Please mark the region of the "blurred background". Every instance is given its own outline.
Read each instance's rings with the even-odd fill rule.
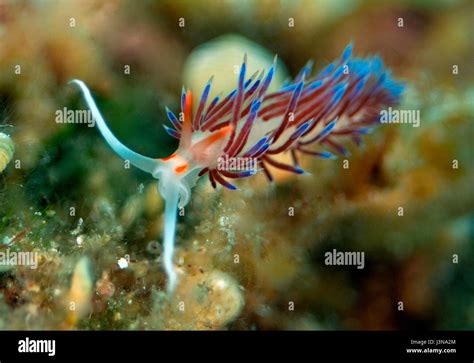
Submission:
[[[348,0],[238,1],[0,0],[0,132],[11,136],[16,152],[11,156],[4,141],[0,148],[6,169],[0,174],[0,251],[35,251],[40,257],[38,268],[0,266],[0,329],[474,329],[474,171],[472,142],[474,135],[473,2],[456,0],[376,1]],[[420,111],[421,125],[381,125],[358,150],[353,148],[348,170],[342,160],[304,159],[304,167],[313,175],[300,177],[277,173],[275,185],[269,185],[262,174],[237,183],[241,191],[213,190],[205,179],[195,188],[192,201],[179,219],[176,261],[180,269],[180,287],[174,297],[164,295],[165,277],[161,268],[162,203],[153,180],[137,169],[125,169],[93,127],[55,122],[57,109],[85,109],[77,90],[66,83],[76,77],[90,85],[102,113],[119,139],[136,151],[154,157],[168,156],[178,145],[161,127],[166,119],[165,105],[177,114],[183,84],[198,95],[210,76],[214,74],[213,94],[226,93],[236,86],[236,70],[247,52],[250,71],[269,67],[276,53],[279,60],[274,90],[296,75],[309,59],[314,60],[316,73],[339,55],[351,41],[355,56],[380,55],[395,77],[408,85],[400,108]],[[365,252],[365,268],[324,265],[324,253],[331,250]],[[218,293],[213,288],[220,280],[227,283]]]

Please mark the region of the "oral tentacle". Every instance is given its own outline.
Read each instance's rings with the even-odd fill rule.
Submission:
[[[82,92],[85,101],[90,110],[102,136],[113,150],[124,160],[128,160],[131,164],[140,169],[151,174],[162,164],[157,160],[149,157],[147,157],[135,152],[127,147],[119,141],[108,127],[97,106],[87,86],[81,80],[75,79],[68,83],[77,85]]]

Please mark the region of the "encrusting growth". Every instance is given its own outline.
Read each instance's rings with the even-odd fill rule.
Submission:
[[[6,168],[8,164],[12,159],[15,149],[15,148],[14,144],[12,140],[9,136],[5,134],[0,132],[0,172],[1,172]]]
[[[257,170],[226,170],[219,167],[218,160],[224,156],[232,158],[253,158],[271,182],[272,178],[268,165],[297,174],[305,173],[299,166],[298,158],[301,153],[326,158],[336,158],[334,152],[347,156],[349,152],[342,143],[347,140],[360,144],[362,135],[367,134],[378,124],[381,110],[398,102],[404,88],[403,84],[393,80],[379,57],[365,58],[351,58],[352,45],[349,45],[338,60],[328,65],[317,77],[310,77],[312,65],[308,63],[292,82],[273,93],[267,93],[275,70],[275,61],[267,73],[263,71],[246,78],[246,55],[240,70],[237,88],[221,100],[219,96],[208,102],[212,77],[205,87],[193,116],[193,94],[183,89],[181,100],[182,117],[178,118],[171,110],[166,110],[171,127],[163,125],[170,136],[180,139],[178,149],[167,158],[155,159],[141,155],[129,149],[116,138],[107,126],[85,84],[79,80],[70,81],[80,88],[101,133],[106,141],[119,156],[158,179],[158,191],[165,200],[164,267],[168,277],[168,292],[174,291],[177,281],[173,260],[177,209],[186,205],[190,201],[191,190],[199,177],[207,174],[214,189],[219,184],[231,190],[237,189],[228,179],[237,179],[254,175]],[[283,152],[291,152],[293,164],[283,164],[273,156]]]

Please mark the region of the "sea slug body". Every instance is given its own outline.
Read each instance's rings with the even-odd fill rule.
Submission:
[[[312,64],[308,63],[293,80],[274,93],[267,93],[275,71],[276,58],[268,72],[257,72],[248,78],[246,74],[246,55],[240,70],[236,89],[223,98],[208,99],[212,82],[212,77],[205,87],[193,115],[193,93],[184,89],[181,96],[181,112],[178,118],[170,109],[165,110],[171,126],[163,125],[169,135],[179,140],[178,149],[167,158],[156,159],[143,156],[127,148],[109,130],[85,84],[79,80],[71,81],[81,89],[98,127],[106,141],[119,156],[158,179],[158,190],[165,200],[164,267],[168,277],[168,291],[173,291],[178,281],[173,261],[177,208],[185,206],[190,200],[192,188],[199,177],[207,175],[214,189],[219,184],[231,190],[238,189],[229,180],[252,176],[261,170],[271,182],[273,178],[268,166],[272,166],[292,173],[303,174],[298,159],[302,153],[328,159],[337,158],[336,154],[350,155],[343,142],[347,140],[360,144],[362,135],[370,133],[379,122],[381,110],[398,103],[404,88],[403,84],[392,79],[379,57],[361,58],[351,58],[352,47],[350,44],[339,58],[314,77],[310,76]],[[225,169],[219,167],[221,158],[252,158],[258,167],[247,170]],[[293,164],[285,164],[277,160],[274,156],[283,152],[291,152]]]

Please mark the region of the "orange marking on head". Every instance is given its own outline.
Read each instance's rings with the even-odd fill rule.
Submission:
[[[188,165],[187,163],[182,165],[181,165],[175,168],[175,172],[178,174],[181,174],[182,173],[188,169]]]
[[[229,135],[233,130],[234,127],[231,125],[227,125],[216,131],[206,138],[199,142],[200,146],[201,145],[209,146],[215,142],[224,138]]]
[[[222,151],[223,146],[224,139],[232,133],[235,126],[229,125],[223,127],[191,146],[190,152],[192,156],[194,161],[203,165],[207,165],[215,160]]]
[[[159,160],[163,161],[167,161],[177,156],[175,155],[177,154],[173,154],[169,156],[164,158],[160,158]]]

